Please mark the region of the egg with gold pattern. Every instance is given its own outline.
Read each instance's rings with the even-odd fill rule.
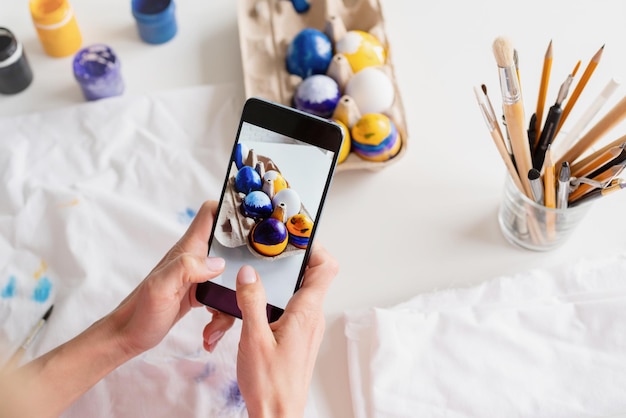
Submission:
[[[391,119],[384,114],[376,113],[363,115],[353,126],[351,130],[352,146],[352,151],[360,157],[369,161],[382,162],[390,159],[397,155],[401,147],[401,140],[397,128]]]

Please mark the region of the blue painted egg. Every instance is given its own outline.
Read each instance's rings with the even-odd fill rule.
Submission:
[[[322,117],[327,118],[331,117],[340,99],[340,90],[337,82],[328,76],[324,75],[314,75],[303,80],[298,86],[294,95],[294,105],[297,109]]]
[[[257,219],[266,218],[272,214],[273,208],[271,200],[267,194],[262,191],[251,191],[246,195],[242,203],[242,212],[245,216]]]
[[[253,168],[249,166],[243,166],[238,172],[235,178],[235,189],[239,192],[247,194],[255,190],[261,190],[262,186],[262,181],[261,177],[257,171]]]
[[[245,164],[246,159],[248,158],[249,150],[249,149],[246,145],[242,143],[238,143],[235,148],[234,161],[236,165],[237,169],[241,169]]]
[[[296,35],[288,45],[286,55],[286,68],[289,73],[302,77],[303,79],[315,74],[325,74],[331,61],[333,52],[331,40],[322,32],[313,28],[305,28]]]
[[[287,229],[284,223],[274,218],[270,217],[256,224],[253,228],[250,234],[250,244],[257,252],[263,255],[272,257],[281,254],[287,246],[289,237]]]

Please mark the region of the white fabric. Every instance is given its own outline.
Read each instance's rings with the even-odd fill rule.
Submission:
[[[473,288],[443,290],[421,295],[390,309],[375,308],[347,313],[345,331],[347,337],[350,383],[356,418],[386,417],[603,417],[626,416],[626,255],[599,260],[582,260],[573,265],[493,279]]]
[[[200,87],[139,97],[118,97],[50,112],[0,119],[0,362],[22,342],[31,327],[53,302],[54,308],[48,324],[27,354],[25,360],[43,353],[77,334],[115,307],[145,276],[182,234],[204,200],[218,199],[244,99],[242,86],[224,85]],[[117,369],[81,398],[65,413],[63,417],[237,417],[247,415],[236,384],[235,363],[240,323],[225,336],[212,355],[202,349],[202,329],[211,317],[205,309],[195,309],[177,324],[161,345]]]

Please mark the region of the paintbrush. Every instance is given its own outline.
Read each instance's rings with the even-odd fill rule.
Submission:
[[[532,158],[530,152],[530,147],[526,136],[526,132],[524,110],[519,80],[514,60],[514,49],[509,39],[502,37],[497,37],[493,44],[493,52],[498,66],[500,83],[503,104],[502,105],[508,133],[510,138],[512,150],[518,174],[523,186],[525,195],[532,199],[532,192],[527,174],[532,167]]]

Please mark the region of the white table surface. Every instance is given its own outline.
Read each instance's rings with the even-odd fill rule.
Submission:
[[[549,41],[553,40],[555,53],[548,101],[551,106],[559,85],[580,58],[582,71],[599,46],[606,45],[602,60],[570,117],[571,122],[587,107],[612,76],[623,77],[626,72],[626,3],[619,0],[588,1],[574,0],[516,2],[487,0],[481,2],[449,1],[414,2],[381,0],[393,53],[396,75],[402,94],[409,131],[408,151],[402,159],[379,172],[343,172],[337,175],[328,200],[318,238],[339,259],[342,268],[326,299],[327,331],[318,360],[313,385],[313,401],[322,417],[352,417],[342,316],[346,310],[391,306],[420,293],[444,288],[473,285],[493,277],[570,262],[581,257],[617,253],[626,248],[626,224],[623,219],[626,191],[597,202],[569,241],[559,249],[540,254],[508,245],[499,231],[496,217],[505,171],[477,107],[472,88],[485,82],[496,107],[500,102],[497,70],[490,44],[499,35],[511,36],[520,55],[520,68],[527,115],[534,110],[543,57]],[[127,96],[206,84],[244,81],[237,26],[236,1],[178,1],[179,34],[170,43],[151,47],[138,40],[128,1],[72,0],[85,44],[104,42],[121,55]],[[71,74],[71,57],[54,59],[44,55],[31,22],[26,0],[1,0],[0,25],[9,27],[23,43],[36,76],[28,90],[13,96],[0,96],[0,118],[83,103],[84,100]],[[626,132],[622,123],[606,137],[611,141]],[[607,105],[622,98],[626,89],[622,86]]]

